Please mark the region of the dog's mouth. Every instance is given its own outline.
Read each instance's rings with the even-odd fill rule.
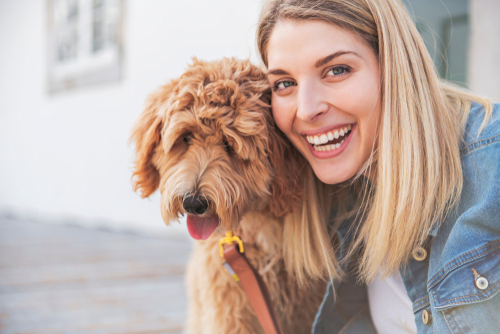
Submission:
[[[188,230],[192,238],[199,240],[204,240],[208,239],[217,227],[219,223],[219,219],[216,217],[202,217],[192,214],[188,214],[187,219],[187,224]]]

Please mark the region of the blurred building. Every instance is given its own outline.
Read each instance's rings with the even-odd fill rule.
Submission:
[[[121,229],[132,229],[156,233],[185,232],[185,226],[166,229],[161,219],[158,193],[145,201],[132,191],[130,183],[132,160],[131,148],[127,144],[132,125],[140,112],[147,95],[158,86],[181,74],[193,55],[203,59],[214,59],[226,56],[257,59],[254,50],[255,27],[259,11],[260,1],[145,0],[0,0],[0,214],[33,217],[44,221],[66,222]]]
[[[258,63],[255,47],[255,31],[261,0],[17,0],[0,0],[0,214],[29,217],[56,222],[71,222],[93,226],[184,235],[185,227],[166,229],[161,219],[158,193],[148,200],[142,200],[130,188],[132,153],[127,143],[131,127],[148,93],[168,80],[181,74],[192,56],[208,60],[226,56],[248,57]],[[499,99],[500,95],[500,0],[405,0],[410,9],[442,75],[478,93]]]
[[[500,21],[494,18],[500,14],[500,1],[496,0],[403,0],[412,15],[439,72],[442,77],[468,88],[474,92],[487,96],[497,101],[500,97],[500,43],[498,38],[500,31]]]

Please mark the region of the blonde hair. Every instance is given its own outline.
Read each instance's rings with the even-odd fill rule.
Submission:
[[[422,39],[404,6],[397,0],[267,0],[263,6],[257,30],[257,43],[263,62],[267,67],[267,49],[269,40],[275,26],[282,20],[317,20],[334,24],[357,34],[370,46],[378,57],[381,75],[382,110],[379,124],[377,145],[360,173],[370,173],[374,185],[363,189],[356,214],[363,218],[363,224],[358,229],[349,254],[360,251],[357,261],[360,278],[369,282],[382,270],[382,275],[388,275],[401,268],[405,268],[413,249],[424,242],[430,230],[442,221],[459,200],[463,182],[459,146],[472,101],[482,104],[486,111],[483,128],[491,114],[493,106],[491,102],[454,85],[440,80],[435,67]],[[301,220],[289,223],[299,226],[285,226],[285,250],[287,266],[302,282],[306,277],[319,278],[327,274],[332,278],[342,277],[331,243],[319,242],[328,236],[326,219],[330,204],[319,202],[318,198],[324,199],[333,191],[338,191],[339,186],[321,186],[315,176],[309,173],[306,197]]]

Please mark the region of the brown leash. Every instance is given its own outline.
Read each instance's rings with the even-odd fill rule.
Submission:
[[[219,244],[220,254],[225,260],[224,265],[229,271],[235,280],[239,282],[244,290],[257,317],[263,329],[266,334],[284,334],[269,294],[267,287],[259,274],[250,265],[244,254],[243,243],[239,237],[233,236],[232,232],[227,232],[226,237],[220,240]],[[228,245],[225,249],[222,245]]]

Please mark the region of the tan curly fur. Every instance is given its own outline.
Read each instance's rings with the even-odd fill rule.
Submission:
[[[187,271],[189,302],[188,332],[193,334],[208,333],[262,333],[261,328],[242,289],[221,264],[217,243],[224,231],[232,230],[243,239],[246,255],[253,267],[258,270],[267,284],[284,329],[285,333],[308,333],[324,292],[324,282],[317,282],[301,288],[286,271],[283,256],[283,236],[284,222],[301,200],[301,172],[304,162],[274,124],[270,109],[270,90],[265,74],[248,61],[233,59],[205,62],[194,59],[184,74],[161,87],[148,98],[145,109],[134,126],[131,139],[135,143],[136,155],[133,179],[134,190],[139,191],[146,198],[159,188],[161,193],[161,210],[164,221],[169,224],[185,214],[182,204],[184,196],[200,194],[207,199],[209,206],[203,216],[219,218],[220,223],[214,234],[205,241],[196,242]]]

